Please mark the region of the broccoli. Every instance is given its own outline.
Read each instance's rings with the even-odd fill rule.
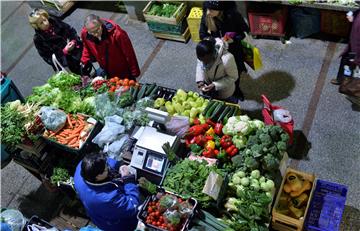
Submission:
[[[254,145],[250,148],[252,152],[252,156],[255,157],[260,157],[263,153],[263,146],[259,144],[256,144]]]
[[[254,145],[255,144],[259,144],[260,142],[260,141],[257,135],[253,135],[249,137],[247,142],[247,146],[250,147]]]
[[[281,141],[285,142],[286,144],[289,140],[289,135],[286,133],[282,133],[280,136]]]
[[[278,152],[283,152],[287,150],[287,146],[286,142],[282,141],[278,141],[276,145],[278,150],[280,151]]]
[[[259,136],[260,142],[261,140],[262,145],[266,146],[266,147],[271,145],[272,144],[272,140],[270,135],[266,134],[260,134]]]
[[[271,126],[269,129],[269,133],[272,138],[274,141],[278,141],[279,139],[279,135],[283,132],[281,127],[277,126]]]
[[[274,145],[268,148],[268,152],[274,155],[278,153],[278,150],[276,146]]]
[[[253,157],[249,157],[251,156],[245,158],[245,163],[246,167],[252,170],[258,169],[259,164],[255,158]]]
[[[278,159],[273,156],[274,155],[268,154],[263,158],[262,163],[262,165],[263,169],[268,170],[275,170],[279,167],[279,163]]]

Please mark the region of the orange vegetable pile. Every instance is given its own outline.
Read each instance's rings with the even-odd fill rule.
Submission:
[[[44,134],[45,137],[55,139],[58,143],[69,146],[70,147],[78,149],[82,144],[84,142],[85,142],[91,129],[93,125],[87,122],[84,116],[80,115],[79,114],[74,116],[68,113],[67,117],[67,121],[65,125],[60,131],[56,132],[50,131],[46,131]]]
[[[121,87],[123,87],[123,92],[127,91],[132,86],[137,86],[139,85],[136,81],[132,80],[127,79],[129,78],[121,79],[117,77],[114,77],[108,80],[109,91],[111,92],[113,92],[117,89]]]

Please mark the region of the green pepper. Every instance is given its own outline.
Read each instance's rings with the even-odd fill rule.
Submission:
[[[216,158],[220,160],[225,160],[227,156],[226,152],[224,151],[226,150],[219,150],[221,151],[217,154]]]
[[[191,152],[195,153],[199,153],[203,148],[200,146],[196,144],[191,144],[190,146]]]

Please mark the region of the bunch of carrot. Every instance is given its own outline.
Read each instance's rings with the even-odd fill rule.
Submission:
[[[91,124],[87,123],[85,117],[79,114],[74,116],[68,113],[67,117],[67,121],[64,127],[59,131],[58,132],[48,131],[47,134],[43,134],[49,138],[53,138],[58,142],[64,145],[66,145],[73,148],[79,148],[81,144],[85,141],[87,137],[87,133],[89,132]],[[84,134],[83,131],[87,131]]]

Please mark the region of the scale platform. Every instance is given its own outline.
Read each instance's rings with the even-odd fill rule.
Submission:
[[[143,131],[138,131],[141,132],[135,145],[131,161],[129,165],[137,169],[138,177],[144,176],[150,181],[156,184],[160,184],[162,180],[169,165],[169,161],[168,160],[165,152],[163,151],[162,146],[164,143],[169,142],[171,147],[176,147],[178,143],[178,137],[166,134],[159,132],[156,128],[150,127],[142,127]]]

